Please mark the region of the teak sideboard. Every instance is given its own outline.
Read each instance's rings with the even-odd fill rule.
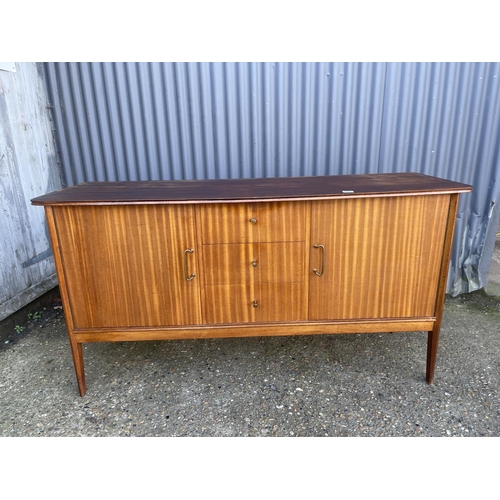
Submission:
[[[415,331],[428,332],[426,380],[432,384],[459,193],[470,191],[472,186],[415,173],[191,181],[143,181],[83,183],[33,199],[32,203],[45,208],[80,395],[86,392],[82,344],[88,342],[256,336]]]

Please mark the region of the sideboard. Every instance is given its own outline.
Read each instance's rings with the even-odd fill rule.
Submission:
[[[44,206],[54,255],[64,312],[80,395],[86,392],[82,343],[90,342],[256,336],[428,331],[426,380],[432,384],[459,194],[470,191],[472,186],[415,173],[382,174],[250,179],[102,182],[83,183],[35,198],[31,204]]]

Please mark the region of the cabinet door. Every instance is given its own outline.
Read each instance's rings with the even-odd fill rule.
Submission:
[[[309,316],[311,320],[336,319],[425,317],[434,316],[436,298],[449,204],[449,195],[427,195],[417,196],[332,200],[311,203],[310,273]],[[324,263],[323,276],[317,276],[313,269],[320,273]]]
[[[193,207],[185,205],[122,205],[118,206],[94,206],[54,207],[57,233],[75,328],[129,327],[201,324],[199,279],[194,234]],[[195,249],[191,253],[184,250]],[[192,274],[197,275],[188,281]]]

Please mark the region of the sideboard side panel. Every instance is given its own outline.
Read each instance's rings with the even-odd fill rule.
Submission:
[[[46,206],[45,211],[54,257],[63,307],[65,320],[67,328],[68,336],[80,395],[84,396],[86,392],[86,386],[83,351],[82,344],[74,333],[74,324],[71,306],[63,263],[55,219],[54,210],[52,206]]]

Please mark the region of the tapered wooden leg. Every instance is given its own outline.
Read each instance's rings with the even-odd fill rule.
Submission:
[[[79,390],[80,396],[84,396],[86,392],[86,384],[85,379],[84,364],[82,344],[77,342],[70,337],[70,342],[72,353],[75,371],[77,379]]]
[[[436,299],[436,304],[435,315],[436,319],[433,330],[428,332],[427,358],[426,379],[429,384],[433,383],[436,360],[438,345],[445,299],[446,283],[451,253],[455,223],[458,207],[459,193],[450,195],[450,203],[449,207],[448,218],[442,257],[438,291]]]
[[[434,376],[435,368],[439,338],[440,329],[438,325],[433,330],[428,332],[427,356],[426,379],[428,384],[432,384]]]

